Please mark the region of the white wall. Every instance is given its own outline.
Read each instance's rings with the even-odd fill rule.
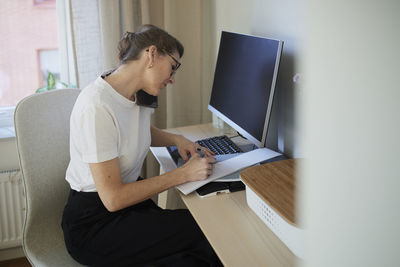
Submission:
[[[400,89],[397,80],[399,76],[399,37],[400,21],[397,17],[400,10],[399,1],[292,1],[254,0],[250,1],[228,0],[214,1],[215,19],[215,57],[219,40],[219,31],[224,30],[277,38],[285,41],[278,85],[278,106],[275,110],[274,121],[279,141],[275,140],[289,156],[303,156],[307,158],[299,180],[300,219],[307,230],[306,240],[307,256],[304,266],[400,266],[400,256],[398,250],[400,243],[400,214],[398,206],[400,202],[400,140]],[[292,76],[298,72],[303,74],[300,84],[292,84]]]
[[[307,230],[307,267],[352,266],[400,266],[400,208],[400,140],[400,90],[399,86],[400,38],[399,1],[325,1],[313,0],[307,2],[307,29],[305,49],[303,60],[305,71],[304,101],[302,105],[304,112],[306,162],[302,175],[301,192],[302,208],[300,216]]]

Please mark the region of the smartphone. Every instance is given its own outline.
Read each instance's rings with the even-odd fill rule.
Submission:
[[[158,106],[158,100],[157,96],[154,96],[149,94],[142,90],[139,90],[136,94],[136,103],[137,105],[149,107],[153,108],[157,108]]]

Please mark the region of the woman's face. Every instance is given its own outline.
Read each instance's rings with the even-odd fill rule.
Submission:
[[[174,76],[175,70],[179,67],[180,63],[178,62],[179,58],[178,52],[174,52],[173,54],[164,53],[166,54],[157,53],[154,55],[153,66],[148,69],[149,79],[149,83],[147,87],[142,89],[149,94],[156,96],[158,96],[161,90],[166,88],[169,83],[174,84]]]

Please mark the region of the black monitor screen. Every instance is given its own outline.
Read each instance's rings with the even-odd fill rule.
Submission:
[[[271,108],[279,62],[283,43],[282,41],[275,40],[259,37],[227,32],[222,32],[214,79],[210,102],[209,109],[233,128],[260,147],[264,146]]]

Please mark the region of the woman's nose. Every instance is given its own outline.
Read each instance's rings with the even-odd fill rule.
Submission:
[[[171,76],[168,81],[170,84],[174,84],[175,80],[174,82],[174,76]]]

